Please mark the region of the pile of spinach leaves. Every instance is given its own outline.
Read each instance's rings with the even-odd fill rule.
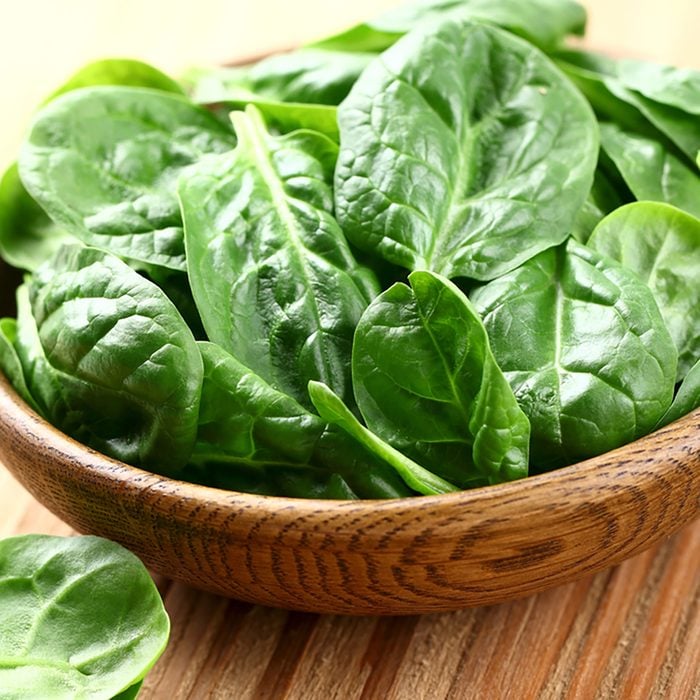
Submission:
[[[700,73],[566,49],[564,39],[585,29],[585,11],[573,0],[421,0],[327,39],[244,67],[192,71],[181,84],[138,61],[104,61],[89,66],[65,83],[37,113],[17,162],[0,183],[0,251],[7,262],[29,273],[18,291],[18,318],[0,320],[0,366],[27,403],[62,430],[109,455],[160,473],[218,487],[270,495],[347,499],[436,494],[511,480],[585,459],[628,443],[700,405]]]

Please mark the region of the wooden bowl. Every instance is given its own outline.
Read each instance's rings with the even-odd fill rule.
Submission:
[[[313,612],[363,614],[414,614],[496,603],[536,593],[612,566],[674,532],[700,514],[700,410],[647,437],[602,456],[563,469],[516,482],[447,495],[383,501],[325,501],[265,497],[207,488],[154,475],[101,455],[62,434],[30,410],[0,374],[0,459],[29,491],[50,510],[79,531],[108,537],[128,547],[155,571],[198,588],[256,603]],[[0,283],[9,284],[8,270],[0,265]],[[10,302],[7,291],[0,301]]]

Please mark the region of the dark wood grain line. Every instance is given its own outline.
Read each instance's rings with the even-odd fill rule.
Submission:
[[[373,700],[387,697],[411,642],[418,621],[418,617],[405,617],[403,618],[388,618],[379,620],[371,638],[363,659],[363,665],[369,666],[371,670],[362,690],[361,700]]]
[[[289,614],[282,633],[256,690],[255,700],[280,700],[286,696],[293,681],[296,670],[306,650],[318,620],[318,615],[294,612]]]

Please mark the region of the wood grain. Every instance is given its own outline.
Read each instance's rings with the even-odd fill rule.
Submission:
[[[674,537],[609,571],[513,603],[417,617],[337,617],[288,612],[227,600],[177,584],[160,584],[174,627],[169,647],[145,683],[142,700],[459,700],[545,700],[611,698],[687,700],[700,699],[700,521]],[[0,534],[39,532],[67,535],[71,529],[34,502],[0,465]]]
[[[440,496],[382,501],[328,501],[276,498],[227,492],[177,481],[143,471],[108,458],[73,441],[32,413],[0,376],[0,458],[30,493],[78,531],[105,536],[129,547],[155,572],[198,588],[245,601],[303,611],[343,614],[414,614],[496,603],[536,593],[612,566],[668,536],[700,514],[700,410],[647,437],[602,456],[557,471],[506,484]]]

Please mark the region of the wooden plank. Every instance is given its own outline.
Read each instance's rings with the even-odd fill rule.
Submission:
[[[144,684],[143,700],[241,699],[337,700],[504,698],[665,698],[683,700],[700,698],[700,521],[661,545],[601,574],[525,599],[502,605],[420,617],[388,618],[317,616],[253,606],[159,581],[173,625],[171,644]],[[0,534],[38,532],[69,535],[70,529],[29,497],[0,465]]]

